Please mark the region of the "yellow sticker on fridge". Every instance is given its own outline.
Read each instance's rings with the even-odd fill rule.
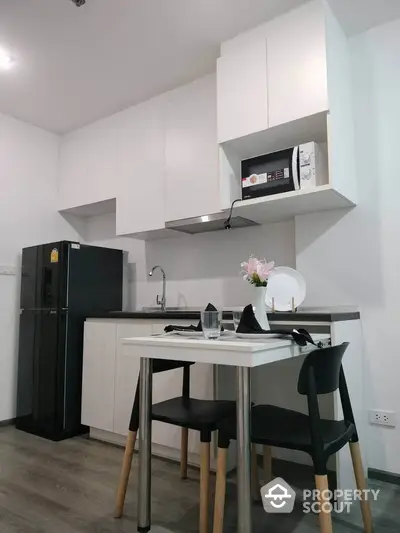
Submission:
[[[53,248],[50,255],[50,262],[53,263],[58,263],[59,259],[59,253],[57,248]]]

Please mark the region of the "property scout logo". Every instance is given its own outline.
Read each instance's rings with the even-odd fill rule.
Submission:
[[[348,490],[322,491],[315,489],[313,490],[304,490],[302,493],[302,505],[303,511],[306,515],[311,512],[317,514],[324,512],[349,513],[352,503],[364,500],[377,500],[381,490],[364,489],[366,490]],[[296,498],[296,492],[286,481],[281,478],[276,478],[261,488],[261,494],[264,510],[268,513],[290,513],[293,511]]]
[[[296,497],[295,491],[281,478],[277,478],[261,488],[262,504],[263,502],[264,510],[268,513],[291,513],[293,510]]]

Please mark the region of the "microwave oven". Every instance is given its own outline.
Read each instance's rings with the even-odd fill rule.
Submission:
[[[309,142],[294,147],[241,161],[242,189],[242,196],[243,200],[303,189],[313,188],[328,182],[328,170],[327,157],[325,151],[325,145],[320,145],[314,142]]]

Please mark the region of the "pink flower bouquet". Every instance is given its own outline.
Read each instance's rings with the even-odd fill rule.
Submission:
[[[268,262],[264,259],[259,261],[256,257],[251,256],[247,262],[241,262],[241,272],[243,276],[243,279],[254,285],[258,287],[266,287],[268,280],[269,276],[275,265],[275,262]]]

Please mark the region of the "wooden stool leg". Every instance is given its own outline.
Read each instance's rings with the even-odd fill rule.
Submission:
[[[321,496],[320,501],[321,507],[321,511],[319,515],[320,533],[333,533],[332,524],[331,512],[326,512],[323,506],[326,502],[330,504],[329,498],[327,492],[329,490],[328,481],[327,475],[316,475],[315,480],[316,488],[321,491]]]
[[[129,431],[127,438],[124,455],[122,468],[118,487],[115,511],[114,516],[116,518],[120,518],[122,515],[126,494],[129,478],[134,450],[137,436],[137,432]]]
[[[254,501],[261,501],[261,497],[259,479],[258,474],[257,455],[257,451],[256,444],[252,444],[251,457],[251,479],[252,493],[252,497]]]
[[[188,429],[186,428],[182,428],[181,433],[181,448],[180,471],[181,479],[187,479],[188,454]]]
[[[214,514],[213,533],[223,533],[224,515],[226,488],[226,473],[227,455],[228,449],[218,448],[215,495]]]
[[[209,488],[210,466],[210,442],[201,442],[201,448],[200,481],[200,508],[199,529],[200,533],[208,533],[208,519],[209,497]]]
[[[350,443],[350,449],[355,477],[356,481],[357,489],[363,490],[367,489],[367,485],[364,471],[362,461],[359,442],[354,443]],[[360,502],[363,521],[364,525],[364,529],[365,533],[373,533],[373,525],[370,504],[369,500],[361,500]]]
[[[264,484],[265,484],[269,483],[272,479],[272,450],[270,446],[263,446],[263,462],[264,480]]]

